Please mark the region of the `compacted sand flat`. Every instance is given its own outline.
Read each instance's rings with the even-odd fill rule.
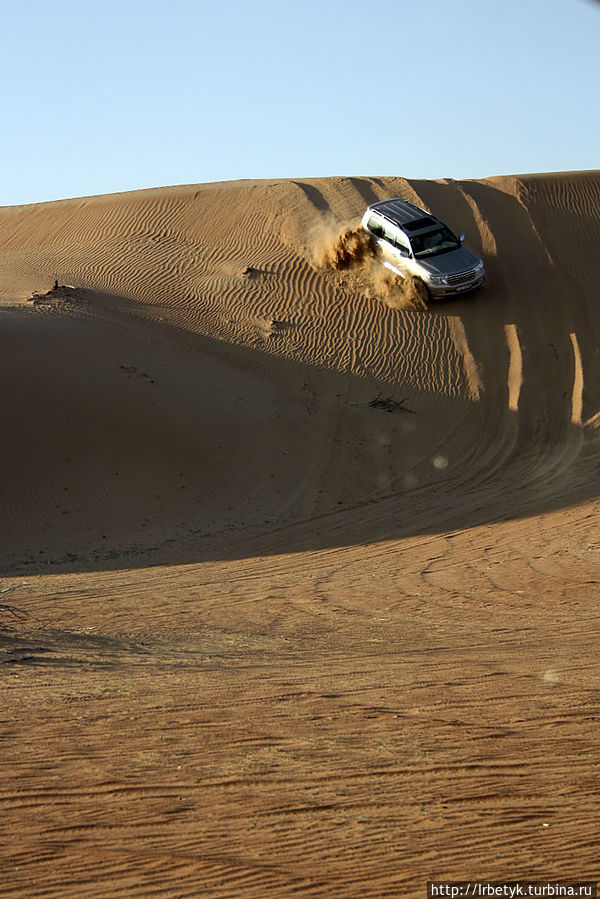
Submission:
[[[196,185],[0,209],[0,568],[0,813],[0,895],[9,897],[424,896],[426,880],[600,877],[600,655],[600,478],[600,172],[460,181],[409,181],[399,178],[339,178]],[[393,308],[361,268],[342,274],[314,266],[315,241],[341,223],[357,224],[368,202],[400,195],[432,210],[484,258],[490,281],[483,291],[422,310]]]

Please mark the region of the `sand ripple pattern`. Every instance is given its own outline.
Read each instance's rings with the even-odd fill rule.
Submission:
[[[1,265],[10,274],[18,295],[55,280],[129,299],[140,314],[164,320],[195,333],[250,346],[298,360],[391,381],[404,381],[414,387],[452,396],[468,395],[469,388],[445,318],[393,310],[368,295],[368,285],[345,280],[314,268],[307,234],[324,212],[341,217],[359,217],[365,202],[390,188],[364,179],[334,179],[318,188],[307,183],[281,182],[156,190],[2,210]],[[393,179],[389,186],[415,199],[417,194],[401,179]]]
[[[579,496],[593,480],[589,460],[596,453],[600,394],[597,358],[600,329],[597,246],[600,241],[600,179],[597,172],[460,182],[370,178],[243,182],[161,189],[0,210],[0,268],[3,297],[10,303],[58,280],[87,290],[84,301],[39,310],[47,319],[6,321],[2,391],[25,404],[44,397],[43,411],[19,431],[17,409],[7,404],[0,412],[6,459],[27,459],[31,469],[20,480],[6,473],[4,505],[20,521],[11,524],[14,558],[36,564],[32,520],[41,541],[59,535],[63,554],[82,527],[91,531],[85,550],[103,558],[120,547],[160,547],[161,520],[172,520],[176,544],[207,538],[213,552],[226,552],[228,531],[265,530],[265,545],[286,549],[324,539],[331,545],[357,539],[354,517],[360,508],[360,539],[378,539],[389,530],[426,531],[455,515],[495,517],[503,507],[513,515],[544,506],[556,496]],[[435,211],[485,259],[490,282],[482,292],[422,311],[390,310],[357,270],[339,274],[313,265],[311,234],[322,219],[356,223],[368,201],[399,194]],[[69,445],[94,472],[62,494],[69,481]],[[70,435],[50,423],[64,420],[65,397],[87,424]],[[375,416],[369,403],[378,395],[406,403],[406,411]],[[168,448],[176,433],[180,442],[176,465]],[[35,360],[21,376],[17,367],[28,352]],[[95,442],[93,435],[98,416],[109,423]],[[108,316],[102,325],[84,322],[83,314]],[[66,350],[73,334],[78,334],[78,353]],[[106,535],[110,522],[119,520],[121,529]],[[109,349],[98,348],[95,326]],[[44,383],[43,372],[50,366],[55,377]],[[90,396],[103,397],[94,413]],[[197,421],[211,421],[211,429],[198,428]],[[48,444],[41,464],[37,447]],[[128,452],[118,450],[125,433]],[[133,339],[132,320],[142,328]]]

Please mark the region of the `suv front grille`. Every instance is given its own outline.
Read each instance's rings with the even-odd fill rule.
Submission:
[[[470,281],[474,279],[476,274],[475,269],[472,269],[467,271],[447,276],[447,283],[450,285],[457,285],[465,283]]]

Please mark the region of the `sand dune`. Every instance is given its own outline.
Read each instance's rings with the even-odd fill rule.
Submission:
[[[195,185],[0,209],[0,494],[2,505],[0,651],[14,699],[2,711],[13,742],[2,764],[2,791],[11,824],[6,896],[91,895],[422,895],[427,877],[589,876],[598,857],[592,818],[599,811],[592,773],[598,758],[593,692],[598,686],[597,639],[600,400],[600,173],[590,172],[460,181],[409,181],[399,178],[341,178]],[[490,282],[483,291],[424,310],[392,308],[362,267],[340,272],[314,265],[315,236],[326,222],[357,223],[369,201],[403,195],[436,212],[485,260]]]
[[[451,496],[456,524],[471,524],[473,502],[482,521],[504,515],[509,492],[513,514],[537,512],[553,499],[555,477],[562,503],[570,479],[575,500],[595,489],[595,471],[577,461],[591,439],[581,427],[600,411],[597,371],[598,321],[596,247],[599,237],[600,180],[594,173],[476,182],[405,182],[400,179],[331,179],[320,182],[241,183],[149,191],[2,210],[2,271],[5,302],[3,394],[14,398],[4,413],[5,457],[2,492],[11,511],[5,562],[38,567],[40,554],[61,560],[68,553],[83,565],[160,547],[173,537],[183,560],[229,554],[230,529],[245,536],[268,525],[288,526],[377,502],[365,518],[386,519],[373,533],[361,513],[358,542],[440,527],[440,493]],[[319,270],[312,262],[311,236],[325,215],[344,221],[358,220],[366,202],[390,194],[405,195],[433,209],[485,256],[491,282],[484,292],[423,312],[392,310],[363,283],[360,270],[345,274]],[[413,414],[375,415],[367,403],[380,393],[399,394]],[[28,299],[55,281],[75,286],[34,306]],[[498,481],[481,502],[480,487],[492,477]],[[315,525],[313,545],[330,542]]]

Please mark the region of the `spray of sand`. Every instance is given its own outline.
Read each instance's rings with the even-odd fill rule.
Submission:
[[[363,267],[370,260],[374,258],[374,249],[369,235],[362,227],[347,223],[341,223],[331,217],[322,219],[315,228],[312,235],[313,260],[319,268],[332,268],[337,271]]]
[[[389,307],[397,309],[413,309],[426,310],[428,306],[428,297],[427,290],[423,282],[408,275],[403,278],[383,266],[377,261],[372,261],[367,273],[368,281],[368,292],[371,297],[383,300]]]
[[[375,245],[370,235],[360,224],[340,222],[332,217],[327,217],[320,220],[311,233],[311,245],[313,261],[318,268],[331,269],[340,272],[353,270],[359,278],[360,286],[368,296],[381,300],[392,309],[427,309],[427,292],[423,283],[409,276],[402,278],[383,266],[376,256]]]

